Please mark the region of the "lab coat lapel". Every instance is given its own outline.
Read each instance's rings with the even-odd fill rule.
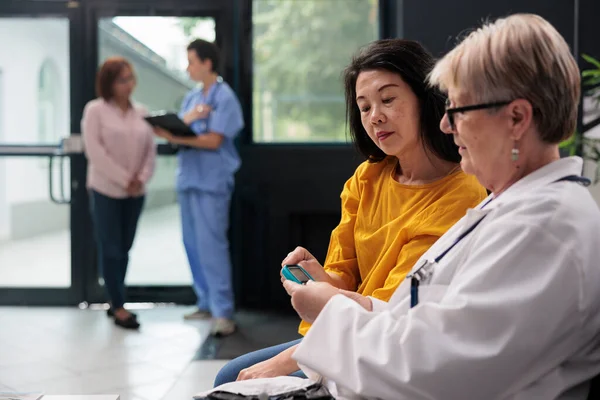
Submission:
[[[493,208],[490,203],[486,208],[480,209],[468,209],[466,215],[445,235],[436,242],[432,247],[412,268],[408,276],[420,268],[425,260],[433,261],[456,241],[461,235],[475,224],[491,211]],[[470,234],[476,234],[476,230]]]

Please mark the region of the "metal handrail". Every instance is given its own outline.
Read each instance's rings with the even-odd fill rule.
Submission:
[[[64,190],[64,169],[63,171],[64,163],[64,159],[69,156],[62,153],[57,155],[49,157],[49,169],[48,167],[49,175],[49,194],[51,201],[57,204],[70,204],[71,200],[66,198]],[[60,163],[59,169],[60,175],[60,199],[56,199],[54,196],[54,188],[53,165],[53,161],[55,157],[59,157]]]
[[[0,156],[53,156],[61,152],[60,145],[0,145]]]
[[[74,133],[69,137],[62,139],[60,144],[56,145],[29,145],[25,144],[19,145],[15,144],[9,145],[0,145],[0,156],[12,156],[21,157],[25,156],[36,157],[48,157],[49,196],[51,201],[57,204],[70,204],[71,201],[65,194],[64,162],[65,158],[84,153],[80,135]],[[55,179],[53,175],[54,169],[54,158],[59,157],[59,170],[60,174],[59,185],[59,197],[55,197],[54,188]]]

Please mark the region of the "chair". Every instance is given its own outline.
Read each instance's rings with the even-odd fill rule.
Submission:
[[[587,400],[599,400],[600,398],[600,375],[599,375],[594,378],[593,378],[591,382],[589,394],[588,395]]]

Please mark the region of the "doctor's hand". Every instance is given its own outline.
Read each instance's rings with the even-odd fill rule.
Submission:
[[[296,249],[289,253],[283,261],[281,265],[299,265],[303,268],[313,277],[315,281],[322,282],[332,283],[330,275],[324,270],[322,266],[309,251],[302,247],[296,247]],[[280,271],[281,282],[284,283],[286,279]]]
[[[321,282],[309,281],[304,285],[299,284],[287,279],[283,284],[284,288],[291,297],[291,302],[293,307],[301,318],[306,322],[313,323],[327,303],[334,295],[341,294],[341,290],[327,283]]]
[[[372,311],[373,309],[373,304],[370,298],[359,294],[355,292],[344,290],[340,290],[341,294],[356,302],[366,310],[368,311]]]
[[[173,140],[173,135],[168,131],[162,128],[158,127],[154,127],[153,130],[156,136],[163,138],[170,142],[174,141]]]
[[[201,119],[207,118],[212,110],[211,106],[207,104],[202,104],[195,107],[184,115],[183,120],[185,123],[189,125],[195,121]]]

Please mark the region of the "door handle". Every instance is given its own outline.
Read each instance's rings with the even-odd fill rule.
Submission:
[[[70,204],[71,200],[66,198],[64,190],[64,159],[70,156],[60,153],[54,154],[56,155],[49,156],[49,193],[51,201],[56,204]],[[54,195],[54,178],[53,169],[55,156],[59,158],[59,168],[60,178],[59,180],[60,198],[56,198]]]
[[[65,192],[64,165],[64,160],[72,155],[83,154],[83,142],[80,134],[71,134],[71,135],[62,139],[58,149],[55,153],[49,156],[49,193],[51,201],[57,204],[71,204],[71,200],[66,197]],[[59,159],[59,171],[60,175],[59,184],[59,192],[60,196],[58,199],[54,194],[54,177],[53,170],[55,157]],[[71,184],[71,192],[75,191],[78,187],[78,182],[74,180]]]

